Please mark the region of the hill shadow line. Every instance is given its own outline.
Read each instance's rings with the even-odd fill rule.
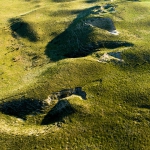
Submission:
[[[56,122],[62,122],[64,118],[76,112],[75,111],[75,110],[67,100],[59,100],[61,101],[57,101],[59,102],[46,114],[41,123],[41,125],[45,125],[52,124]]]
[[[76,18],[75,18],[65,31],[60,34],[50,41],[45,48],[45,54],[49,57],[51,61],[58,61],[67,58],[71,58],[84,57],[96,51],[100,48],[105,48],[112,49],[120,47],[126,47],[133,46],[133,44],[129,42],[123,41],[99,41],[95,43],[91,41],[90,36],[92,34],[93,28],[90,26],[85,24],[86,21],[85,21],[90,14],[98,14],[101,10],[101,6],[96,6],[80,11]],[[110,31],[108,24],[108,23],[111,24],[113,23],[111,19],[107,18],[102,18],[100,19],[96,18],[96,20],[105,22],[107,27],[105,28],[104,29],[104,25],[96,26],[98,27],[105,30]]]
[[[19,100],[14,99],[10,101],[1,103],[0,106],[0,111],[4,114],[16,117],[16,118],[20,118],[24,120],[26,120],[26,116],[31,114],[35,114],[36,115],[37,113],[41,113],[42,111],[43,105],[42,101],[35,99],[25,98],[22,98],[18,99]]]

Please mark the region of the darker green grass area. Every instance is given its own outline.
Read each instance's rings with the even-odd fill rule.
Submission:
[[[1,83],[0,87],[2,90],[0,100],[0,149],[5,150],[9,149],[20,150],[44,150],[51,149],[62,150],[66,149],[71,150],[129,150],[146,150],[150,149],[150,118],[149,114],[150,110],[150,74],[149,29],[148,31],[149,7],[148,2],[118,1],[110,3],[110,1],[90,0],[86,0],[82,1],[78,0],[53,0],[31,1],[14,1],[11,4],[18,13],[0,15],[1,19],[6,15],[6,20],[2,22],[2,26],[0,48],[2,49],[0,57],[0,79]],[[117,30],[119,34],[115,35],[111,34],[111,30]],[[26,9],[24,4],[31,7],[33,10]]]

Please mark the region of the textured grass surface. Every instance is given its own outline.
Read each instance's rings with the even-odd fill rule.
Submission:
[[[149,42],[150,34],[149,28],[150,12],[150,4],[148,0],[139,2],[127,1],[116,1],[107,8],[106,4],[110,3],[109,1],[89,0],[64,0],[23,1],[25,0],[6,1],[0,0],[0,6],[1,10],[0,15],[1,24],[0,37],[0,127],[0,149],[5,150],[14,149],[29,150],[36,149],[40,150],[55,149],[81,150],[79,149],[92,150],[111,150],[125,150],[129,149],[140,150],[146,150],[150,149],[150,131],[149,127],[150,123],[150,83],[150,73],[149,69],[150,57],[150,46]],[[44,118],[48,119],[47,116],[53,116],[53,111],[57,114],[54,109],[58,107],[57,100],[52,100],[50,107],[42,107],[44,101],[47,97],[65,89],[73,89],[80,86],[86,94],[86,101],[77,95],[72,95],[64,98],[74,111],[74,113],[64,110],[65,115],[60,116],[61,120],[54,119],[53,122],[50,117],[50,123],[42,124]],[[113,35],[108,32],[107,28],[88,25],[87,20],[100,17],[107,18],[111,18],[119,35]]]

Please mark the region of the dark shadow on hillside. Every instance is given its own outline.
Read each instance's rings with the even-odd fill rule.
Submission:
[[[42,108],[43,104],[42,101],[34,99],[25,98],[25,100],[23,97],[22,99],[7,101],[9,102],[5,102],[1,104],[0,105],[0,111],[4,114],[12,116],[26,120],[26,116],[32,114],[34,115],[38,113],[42,112]]]
[[[145,105],[140,105],[139,108],[150,109],[150,105],[144,104]]]
[[[84,57],[96,51],[101,48],[106,48],[111,49],[115,48],[133,46],[133,44],[125,41],[99,41],[95,43],[90,39],[93,29],[91,26],[86,24],[86,20],[89,15],[92,14],[99,14],[99,11],[101,11],[101,7],[99,6],[95,6],[84,10],[80,12],[77,16],[64,32],[57,36],[47,44],[45,51],[45,54],[49,57],[51,61],[56,61],[67,58],[71,58]],[[96,26],[102,29],[109,31],[110,28],[107,30],[108,26],[107,23],[108,21],[111,25],[112,23],[109,18],[105,18],[101,19],[98,19],[99,23],[100,21],[104,21],[106,24],[107,28],[104,28],[103,22],[101,26]]]
[[[19,18],[14,18],[9,20],[10,24],[10,28],[12,31],[12,36],[16,38],[19,37],[25,38],[32,42],[36,42],[38,40],[37,35],[37,34],[31,26],[26,22]]]
[[[54,2],[69,2],[74,1],[76,0],[51,0]]]
[[[103,41],[96,43],[97,44],[93,43],[89,46],[91,47],[87,46],[83,47],[83,49],[79,49],[78,52],[73,53],[69,53],[66,55],[65,55],[67,58],[71,58],[84,57],[92,53],[97,51],[97,49],[102,48],[113,49],[121,47],[128,47],[133,46],[133,44],[129,42],[121,41]]]
[[[86,0],[86,3],[94,3],[99,1],[101,0]]]
[[[67,100],[60,100],[47,114],[42,121],[41,125],[46,125],[51,124],[56,122],[60,122],[63,121],[63,117],[64,118],[76,112],[75,111],[75,110],[70,104]]]
[[[86,100],[87,99],[86,96],[87,96],[86,92],[82,90],[82,87],[75,87],[75,91],[74,94],[80,96],[81,96],[82,99]]]
[[[128,0],[126,1],[136,2],[140,2],[140,0]]]

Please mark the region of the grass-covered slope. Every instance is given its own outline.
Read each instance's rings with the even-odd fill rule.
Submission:
[[[14,149],[29,150],[35,149],[42,150],[53,149],[84,150],[111,150],[125,150],[129,149],[140,150],[146,150],[150,149],[150,131],[149,127],[150,123],[150,73],[149,69],[150,65],[150,45],[149,41],[150,35],[149,27],[150,13],[150,2],[145,0],[141,1],[115,1],[111,4],[110,1],[90,0],[22,0],[8,1],[0,0],[0,6],[1,10],[0,15],[1,24],[0,25],[0,102],[0,150]]]

